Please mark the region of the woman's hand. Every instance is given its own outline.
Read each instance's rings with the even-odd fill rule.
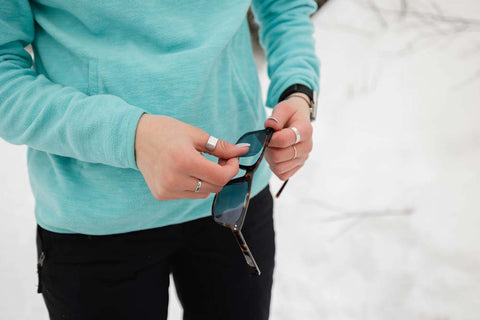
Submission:
[[[239,171],[239,163],[236,157],[248,151],[248,146],[237,146],[219,139],[213,152],[206,150],[205,146],[209,137],[208,133],[198,128],[166,116],[144,114],[140,119],[137,128],[135,143],[135,148],[137,165],[154,197],[159,200],[168,200],[186,198],[206,198],[212,193],[219,192],[227,182],[233,178]],[[209,153],[221,159],[227,159],[218,163],[207,160],[200,152]],[[202,183],[199,192],[194,192],[200,179]]]
[[[309,155],[313,146],[312,138],[313,128],[310,122],[310,115],[308,103],[303,98],[292,96],[276,105],[272,112],[272,116],[265,121],[265,127],[271,127],[276,131],[273,135],[265,155],[272,171],[282,180],[287,180],[299,170],[303,166]],[[295,132],[289,127],[296,127],[300,135],[300,141],[295,145],[296,137]],[[309,99],[305,94],[297,93],[294,95],[303,95],[305,99]]]

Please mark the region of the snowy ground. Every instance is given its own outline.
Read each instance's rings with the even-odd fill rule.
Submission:
[[[391,320],[402,319],[461,320],[480,319],[480,147],[480,4],[477,0],[437,1],[417,0],[332,0],[315,16],[317,49],[322,62],[322,86],[319,119],[315,124],[315,148],[308,165],[293,178],[276,204],[276,220],[278,251],[271,319],[354,319]],[[0,226],[0,319],[48,319],[40,296],[36,294],[33,205],[27,180],[25,149],[0,141],[0,212],[2,219]],[[170,319],[180,319],[181,311],[173,298]],[[280,184],[273,180],[274,189]],[[263,72],[263,85],[267,83]]]

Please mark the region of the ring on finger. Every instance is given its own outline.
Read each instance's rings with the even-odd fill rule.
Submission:
[[[298,144],[299,143],[301,139],[299,131],[297,128],[292,126],[293,127],[289,127],[295,134],[295,139],[296,139],[294,144]]]
[[[194,191],[196,193],[198,193],[199,192],[202,185],[202,180],[198,179],[196,187]]]
[[[293,145],[292,145],[294,152],[293,158],[290,160],[292,160],[296,159],[298,155],[296,147]]]
[[[205,147],[208,151],[213,152],[215,149],[216,145],[218,141],[218,139],[217,138],[213,136],[209,136],[207,143],[206,142]]]

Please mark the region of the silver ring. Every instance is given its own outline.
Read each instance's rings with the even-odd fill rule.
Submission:
[[[197,184],[195,191],[193,192],[197,193],[199,192],[202,185],[202,182],[199,178]]]
[[[278,123],[279,123],[279,121],[276,117],[272,116],[271,116],[267,118],[267,120],[270,119]]]
[[[218,141],[218,139],[217,138],[213,136],[209,136],[207,143],[206,143],[205,147],[208,151],[213,152],[215,149],[216,145]]]
[[[297,128],[292,126],[293,127],[288,127],[295,133],[296,139],[296,140],[294,144],[298,144],[300,141],[300,134]]]
[[[292,146],[294,150],[294,155],[292,159],[292,160],[296,159],[298,155],[296,147],[293,145]]]

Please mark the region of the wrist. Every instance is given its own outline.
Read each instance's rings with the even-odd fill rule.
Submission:
[[[312,103],[311,99],[305,94],[300,92],[296,92],[291,94],[284,100],[290,100],[297,101],[300,103],[300,101],[303,101],[303,103],[301,103],[302,106],[303,104],[306,108],[310,108]]]
[[[300,84],[294,84],[287,88],[283,92],[280,96],[279,101],[296,98],[294,99],[302,99],[307,105],[309,109],[309,115],[310,121],[315,121],[316,117],[317,110],[315,92],[307,86]]]
[[[297,92],[288,96],[284,101],[287,101],[295,106],[298,112],[304,115],[309,119],[310,119],[310,101],[308,96],[302,93]]]
[[[139,142],[143,139],[145,128],[146,122],[148,122],[148,119],[150,115],[146,113],[143,113],[140,117],[138,122],[137,125],[135,136],[134,147],[134,153],[135,161],[138,169],[139,152],[140,153],[139,149],[141,148],[141,143]]]

